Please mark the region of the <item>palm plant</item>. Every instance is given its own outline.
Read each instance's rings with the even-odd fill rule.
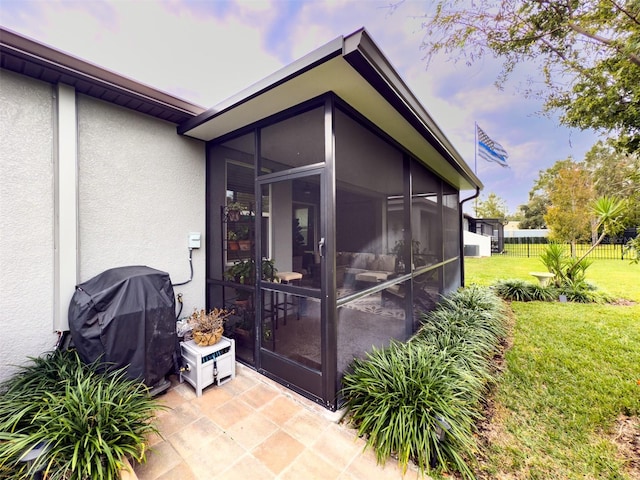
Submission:
[[[597,217],[596,230],[602,229],[601,233],[596,241],[577,261],[574,265],[569,268],[567,272],[570,277],[574,270],[580,268],[579,264],[583,260],[604,240],[605,236],[615,234],[623,227],[620,221],[626,207],[624,202],[613,197],[604,196],[597,199],[592,206],[592,210]]]

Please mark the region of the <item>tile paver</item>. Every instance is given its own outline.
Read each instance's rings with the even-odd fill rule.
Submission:
[[[251,450],[261,443],[274,433],[279,430],[277,426],[258,411],[255,411],[242,420],[236,423],[228,430],[228,434],[239,444],[246,450]]]
[[[254,456],[270,470],[275,474],[279,474],[288,466],[305,450],[305,446],[282,430],[278,430],[263,442],[258,445],[252,452]]]
[[[198,398],[190,384],[176,384],[159,400],[170,409],[158,411],[157,424],[162,436],[152,435],[149,439],[149,450],[146,464],[133,465],[139,480],[216,480],[231,479],[274,480],[305,479],[336,480],[403,479],[402,471],[391,458],[384,467],[376,464],[374,451],[364,448],[364,440],[358,438],[354,430],[338,423],[339,416],[281,386],[243,365],[237,364],[237,378],[221,386],[211,386],[205,389],[202,396]],[[403,480],[420,478],[416,471],[409,469]]]

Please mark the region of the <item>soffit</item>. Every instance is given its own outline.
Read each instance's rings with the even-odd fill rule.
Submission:
[[[474,189],[483,185],[401,79],[365,30],[361,29],[348,36],[338,38],[239,94],[179,126],[178,133],[207,141],[213,140],[308,100],[329,92],[333,92],[406,149],[415,157],[459,189]]]
[[[53,84],[62,83],[75,87],[76,92],[81,93],[177,124],[185,121],[203,112],[204,108],[95,65],[4,28],[0,28],[0,68],[11,71]]]

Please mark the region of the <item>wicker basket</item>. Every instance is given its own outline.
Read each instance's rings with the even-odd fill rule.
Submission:
[[[202,346],[209,346],[213,345],[218,342],[221,338],[223,333],[223,328],[220,328],[213,332],[204,332],[192,331],[193,338],[197,345]]]

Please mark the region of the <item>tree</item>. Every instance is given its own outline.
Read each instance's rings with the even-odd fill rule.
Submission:
[[[570,275],[575,268],[602,242],[606,235],[612,235],[620,231],[622,227],[620,220],[624,213],[625,207],[624,203],[614,197],[609,197],[605,196],[599,198],[592,204],[591,209],[596,216],[596,231],[601,231],[600,235],[596,241],[575,263],[568,273]]]
[[[621,152],[616,152],[611,141],[605,142],[599,141],[586,153],[584,162],[592,177],[595,194],[599,197],[611,197],[624,198],[626,203],[626,209],[620,220],[621,224],[626,227],[640,226],[640,156],[636,154],[628,154]]]
[[[578,164],[574,164],[574,166],[562,168],[558,173],[553,183],[553,188],[549,191],[550,205],[544,218],[550,230],[550,236],[552,240],[571,243],[572,257],[575,256],[575,245],[579,240],[588,238],[591,231],[591,214],[589,206],[593,200],[593,189],[588,171]]]
[[[493,192],[492,191],[485,200],[480,200],[475,207],[475,216],[478,218],[492,218],[498,219],[503,224],[507,224],[507,206],[505,201]]]
[[[518,228],[523,229],[545,229],[547,226],[543,216],[547,213],[547,209],[550,203],[547,194],[543,195],[531,195],[528,203],[520,206],[524,218],[518,223]]]
[[[544,170],[540,170],[532,188],[529,194],[529,202],[525,205],[521,205],[520,207],[524,214],[524,220],[519,224],[519,228],[525,229],[540,228],[547,228],[547,223],[544,218],[551,203],[550,197],[550,193],[554,188],[554,183],[560,171],[565,168],[575,168],[576,162],[570,157],[566,159],[558,161],[552,166]]]
[[[433,5],[433,13],[426,13],[423,28],[428,32],[423,41],[427,62],[441,52],[457,60],[464,59],[469,65],[490,53],[503,59],[503,68],[496,82],[501,88],[517,66],[532,62],[540,66],[543,88],[533,89],[539,79],[532,78],[524,94],[543,97],[546,110],[558,110],[562,112],[561,121],[568,126],[612,132],[618,140],[618,146],[633,152],[640,150],[640,4],[637,0],[499,0],[494,1],[441,0]]]

